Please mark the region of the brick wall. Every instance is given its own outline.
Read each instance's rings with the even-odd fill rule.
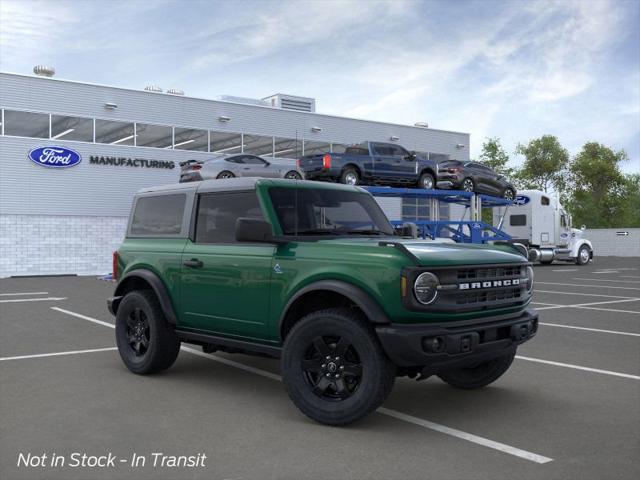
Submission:
[[[75,274],[84,275],[103,275],[111,272],[112,253],[121,244],[126,229],[127,217],[61,216],[31,215],[0,215],[0,277],[19,275]]]

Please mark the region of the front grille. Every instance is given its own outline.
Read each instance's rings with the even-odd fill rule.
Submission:
[[[438,276],[440,285],[436,299],[432,304],[426,306],[419,303],[413,293],[405,298],[405,305],[412,310],[417,310],[435,312],[450,312],[481,311],[525,305],[531,298],[527,277],[527,264],[510,264],[508,265],[483,265],[475,266],[434,268],[422,267],[410,267],[406,273],[409,285],[413,285],[417,276],[426,271],[430,271]]]
[[[466,268],[457,270],[457,278],[460,280],[485,279],[507,277],[517,277],[521,274],[524,267],[520,266],[507,266],[503,267],[483,268]]]
[[[466,305],[510,300],[515,301],[519,300],[521,298],[522,294],[521,288],[508,288],[508,289],[493,291],[482,292],[466,293],[457,297],[456,302],[459,305]]]

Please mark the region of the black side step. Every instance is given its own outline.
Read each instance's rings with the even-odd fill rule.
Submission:
[[[251,354],[265,355],[270,357],[277,358],[281,358],[281,347],[279,347],[246,341],[204,333],[176,328],[175,331],[180,340],[188,343],[192,343],[204,346],[221,347],[220,350],[225,351],[231,350]]]

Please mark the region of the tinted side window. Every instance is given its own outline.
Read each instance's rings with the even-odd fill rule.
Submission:
[[[137,200],[132,220],[130,233],[133,235],[155,235],[159,236],[180,234],[182,226],[186,198],[186,194],[172,194],[165,195],[141,197]]]
[[[408,156],[410,154],[403,147],[399,146],[395,146],[391,145],[390,147],[389,145],[390,155],[402,157]]]
[[[526,224],[526,215],[524,214],[521,214],[517,215],[511,215],[510,218],[510,226],[525,226]]]
[[[208,194],[199,197],[196,230],[196,243],[235,243],[235,225],[238,218],[243,217],[264,219],[255,191],[247,192]]]
[[[545,205],[550,205],[550,199],[548,197],[542,196],[541,199],[541,205],[547,206]]]
[[[242,157],[243,159],[243,163],[250,164],[257,164],[262,165],[266,162],[265,161],[259,157],[248,155],[250,156],[246,156]]]

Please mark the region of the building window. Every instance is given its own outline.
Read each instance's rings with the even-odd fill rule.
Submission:
[[[52,115],[51,120],[51,138],[64,140],[88,142],[93,142],[93,119],[58,115]]]
[[[233,154],[242,153],[242,149],[243,143],[241,134],[235,133],[222,132],[210,131],[210,153],[229,154]]]
[[[173,144],[173,131],[172,127],[148,124],[136,123],[136,146],[152,147],[157,148],[171,148]]]
[[[315,155],[320,154],[327,153],[331,151],[331,147],[330,143],[326,142],[319,142],[304,140],[304,155]]]
[[[274,152],[273,156],[283,158],[297,158],[301,157],[303,153],[302,144],[303,142],[300,140],[286,138],[274,137]]]
[[[96,119],[95,124],[95,141],[98,143],[125,145],[134,145],[134,123]]]
[[[249,153],[254,155],[267,156],[273,156],[273,137],[262,136],[254,135],[250,135],[244,134],[244,153]]]
[[[8,110],[4,110],[4,135],[40,138],[49,138],[50,120],[50,116],[46,114],[27,112]]]
[[[205,130],[189,129],[176,127],[174,131],[175,135],[174,144],[174,149],[200,151],[208,152],[208,132]]]

